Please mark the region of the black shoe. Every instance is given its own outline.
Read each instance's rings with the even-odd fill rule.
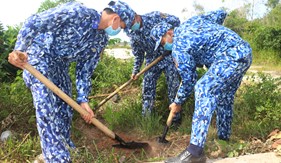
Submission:
[[[177,157],[169,158],[163,162],[168,163],[206,163],[206,159],[207,159],[204,153],[202,154],[198,157],[192,156],[187,150],[187,149],[185,150],[178,155]]]
[[[229,142],[229,138],[224,137],[222,136],[218,136],[218,139]]]

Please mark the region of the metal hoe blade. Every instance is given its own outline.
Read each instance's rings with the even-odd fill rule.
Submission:
[[[173,116],[174,118],[174,114],[175,112],[171,109],[167,120],[166,125],[163,132],[162,136],[158,138],[158,142],[161,143],[167,144],[169,141],[168,142],[165,138],[169,129],[170,125],[171,127]]]
[[[148,143],[138,142],[133,142],[135,141],[130,142],[126,142],[117,135],[115,133],[115,140],[116,140],[120,143],[118,144],[112,145],[113,147],[120,148],[134,149],[145,148],[149,146],[149,144]]]
[[[160,143],[164,143],[165,144],[170,143],[168,142],[170,141],[166,140],[165,136],[166,137],[169,127],[169,126],[166,125],[166,126],[163,132],[162,136],[158,137],[158,142]]]
[[[133,140],[132,142],[128,142],[124,144],[123,143],[111,145],[114,147],[119,148],[136,149],[145,148],[149,146],[148,143],[134,142]]]

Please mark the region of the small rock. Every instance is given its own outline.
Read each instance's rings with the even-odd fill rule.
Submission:
[[[8,130],[7,130],[3,132],[2,131],[1,138],[0,137],[1,141],[5,141],[10,137],[12,136],[12,132]]]
[[[44,159],[43,154],[39,154],[41,155],[38,155],[35,159],[33,163],[45,163]]]
[[[121,156],[119,159],[119,163],[124,163],[126,159],[126,157],[125,156]]]
[[[112,101],[115,103],[118,103],[119,102],[121,98],[119,94],[118,93],[116,94],[112,97]]]

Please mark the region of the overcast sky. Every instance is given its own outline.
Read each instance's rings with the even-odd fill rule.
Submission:
[[[224,2],[221,0],[122,0],[129,4],[138,14],[143,14],[147,13],[151,11],[159,11],[171,14],[177,16],[182,20],[186,19],[195,14],[193,7],[194,2],[203,6],[205,11],[215,10],[221,7],[225,7],[231,10],[244,6],[247,2],[247,0],[224,0]],[[8,25],[13,26],[18,24],[22,22],[33,13],[36,13],[40,5],[45,0],[2,0],[0,7],[0,20],[4,27]],[[83,3],[87,6],[95,9],[98,11],[102,11],[103,9],[110,0],[76,0]],[[260,7],[256,5],[258,13],[256,13],[260,16],[264,15],[265,9],[260,9]],[[123,32],[119,32],[121,33],[116,36],[126,40],[127,39]],[[183,9],[187,9],[188,12],[183,14],[182,11]]]

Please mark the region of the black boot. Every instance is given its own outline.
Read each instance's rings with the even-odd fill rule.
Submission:
[[[229,138],[227,137],[222,136],[218,136],[219,139],[222,140],[229,142]]]
[[[178,155],[177,157],[169,158],[166,160],[165,159],[165,163],[206,163],[206,159],[207,159],[204,153],[202,154],[198,157],[192,156],[187,150],[187,149],[185,150]]]

